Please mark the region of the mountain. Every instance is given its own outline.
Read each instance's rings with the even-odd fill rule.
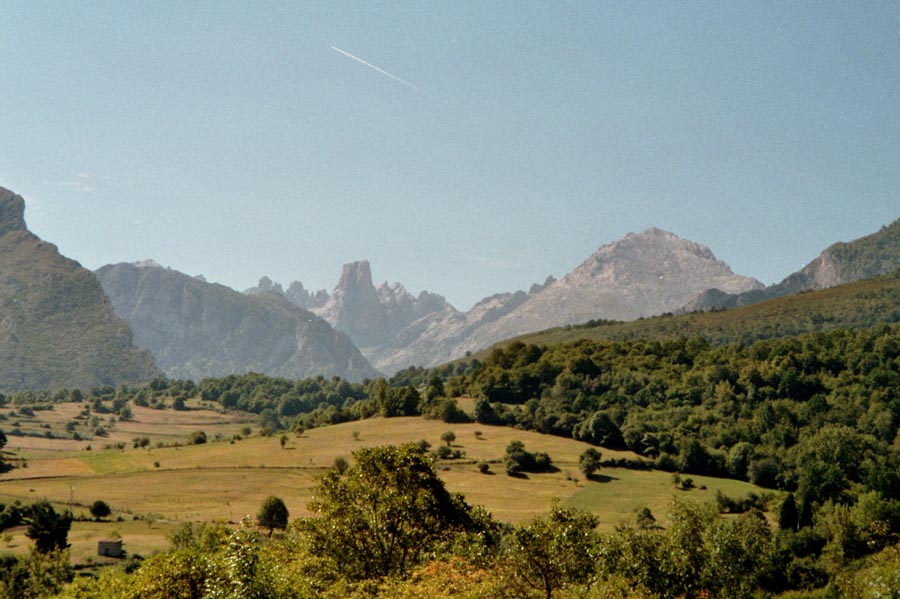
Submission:
[[[659,229],[652,228],[638,234],[630,234],[618,241],[601,247],[578,267],[559,280],[548,278],[543,285],[533,285],[529,292],[496,295],[480,302],[464,315],[451,315],[439,321],[415,322],[399,336],[400,341],[412,338],[390,356],[370,354],[370,359],[387,373],[413,364],[429,366],[473,352],[508,338],[549,327],[580,323],[597,319],[631,320],[673,311],[701,290],[714,286],[737,292],[763,288],[759,281],[734,274],[727,265],[717,259],[708,248]]]
[[[597,322],[548,329],[505,340],[474,355],[482,359],[495,347],[503,347],[515,342],[544,346],[584,339],[596,341],[622,341],[638,339],[652,341],[683,338],[702,338],[714,345],[739,342],[748,343],[764,339],[783,338],[838,329],[863,329],[900,322],[900,270],[889,274],[823,289],[768,299],[734,309],[660,316],[627,322]]]
[[[378,286],[374,285],[369,262],[365,260],[344,265],[338,282],[330,295],[324,289],[310,294],[299,281],[292,282],[287,291],[268,277],[262,277],[256,287],[244,291],[244,294],[275,293],[286,298],[296,305],[307,308],[326,320],[339,330],[346,333],[366,353],[391,344],[396,336],[411,323],[426,316],[456,311],[442,296],[425,291],[421,292],[416,296],[410,293],[399,283],[382,282]]]
[[[320,308],[325,305],[329,297],[327,291],[323,289],[312,293],[306,290],[301,282],[297,281],[292,282],[286,291],[282,287],[279,283],[274,283],[267,275],[260,278],[257,286],[244,291],[245,294],[252,295],[257,295],[263,293],[274,293],[283,296],[296,305],[303,308],[308,309]]]
[[[720,288],[712,288],[701,293],[679,310],[684,313],[717,309],[724,309],[751,304],[760,301],[811,290],[823,289],[893,272],[900,269],[900,218],[875,233],[850,242],[839,242],[828,247],[816,258],[799,271],[790,275],[780,282],[764,289],[740,293],[729,292]]]
[[[576,269],[559,280],[549,276],[543,284],[532,285],[528,292],[520,291],[493,295],[479,302],[467,313],[455,309],[441,296],[424,291],[415,297],[399,284],[373,286],[369,262],[361,261],[345,265],[338,283],[325,304],[313,310],[352,338],[376,368],[389,374],[413,365],[431,366],[514,336],[555,326],[579,323],[594,319],[631,320],[675,310],[704,289],[716,287],[735,292],[760,289],[764,286],[754,279],[736,275],[706,247],[658,229],[649,229],[600,248]]]
[[[261,292],[249,295],[156,265],[121,264],[103,266],[96,273],[116,312],[131,325],[136,343],[150,350],[169,377],[198,379],[252,371],[274,376],[301,378],[320,375],[337,376],[353,381],[378,375],[346,335],[334,330],[327,322],[275,292]]]
[[[0,390],[63,388],[89,388],[94,386],[144,382],[160,375],[149,352],[138,349],[132,342],[132,336],[127,324],[116,316],[110,303],[93,274],[78,263],[61,255],[53,244],[45,242],[28,231],[24,217],[25,199],[6,189],[0,187]]]

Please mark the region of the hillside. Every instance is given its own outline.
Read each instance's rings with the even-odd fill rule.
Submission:
[[[875,233],[850,242],[838,242],[828,247],[816,258],[799,271],[790,275],[780,282],[765,289],[736,293],[718,288],[712,288],[699,295],[679,310],[686,312],[735,307],[806,291],[823,289],[890,273],[900,269],[900,218]]]
[[[251,371],[276,376],[300,378],[322,375],[357,380],[378,375],[346,335],[335,330],[324,320],[273,293],[245,295],[218,284],[212,284],[176,271],[152,265],[122,264],[103,266],[96,274],[117,313],[129,323],[134,333],[135,343],[150,350],[168,377],[197,379]]]
[[[806,333],[846,328],[855,329],[900,321],[900,272],[840,286],[767,300],[733,309],[693,313],[678,316],[668,315],[628,322],[597,322],[576,326],[555,328],[521,336],[496,344],[501,347],[515,341],[539,345],[544,345],[581,339],[598,340],[624,340],[633,339],[656,340],[680,337],[703,337],[715,344],[785,337]],[[489,350],[477,354],[481,356],[489,354]]]
[[[25,223],[23,198],[0,187],[0,390],[76,387],[87,388],[98,385],[143,382],[160,375],[149,352],[136,348],[127,324],[117,317],[93,274],[78,263],[62,256],[54,245],[43,241],[28,231]]]

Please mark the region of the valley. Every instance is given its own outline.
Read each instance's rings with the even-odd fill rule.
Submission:
[[[449,429],[457,435],[452,447],[465,453],[463,459],[437,460],[438,473],[450,491],[463,493],[470,503],[483,506],[498,520],[517,524],[546,513],[555,499],[598,515],[600,530],[610,531],[645,506],[663,519],[675,494],[703,502],[714,501],[717,491],[735,498],[766,491],[744,482],[700,476],[694,477],[698,489],[677,491],[668,472],[602,468],[605,483],[585,480],[578,468],[578,456],[590,445],[570,439],[478,423],[453,424],[417,417],[368,419],[308,430],[301,435],[287,432],[288,440],[282,447],[280,434],[261,435],[254,415],[222,412],[194,400],[187,411],[135,407],[131,420],[112,422],[101,415],[100,423],[108,428],[108,435],[73,442],[64,426],[85,409],[85,403],[59,403],[26,417],[8,406],[0,410],[0,419],[17,422],[22,435],[10,435],[4,457],[14,468],[0,476],[0,504],[48,499],[61,510],[69,508],[87,521],[74,521],[70,535],[74,563],[84,565],[94,562],[97,540],[120,534],[129,553],[147,556],[168,546],[168,536],[183,523],[227,521],[233,525],[246,515],[254,515],[267,495],[283,497],[292,518],[311,515],[307,508],[317,479],[340,457],[350,460],[353,452],[361,448],[428,441],[434,448],[442,444],[441,435]],[[506,476],[501,460],[506,447],[513,439],[523,441],[528,449],[549,453],[558,471],[519,478]],[[107,522],[92,522],[87,508],[99,498],[109,504],[113,512]],[[6,547],[22,553],[30,546],[22,527],[5,533],[13,535]],[[636,458],[633,453],[603,449],[604,459]],[[201,430],[208,436],[205,444],[190,444],[191,432]],[[491,473],[482,475],[476,466],[481,460],[491,464]],[[135,447],[135,439],[149,438],[147,447]],[[47,433],[63,438],[47,439]]]

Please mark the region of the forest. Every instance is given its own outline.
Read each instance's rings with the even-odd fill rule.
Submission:
[[[349,470],[326,473],[314,509],[321,517],[295,520],[270,538],[248,524],[237,531],[201,527],[174,544],[172,551],[96,580],[80,580],[64,593],[68,597],[199,597],[416,596],[458,589],[457,596],[686,596],[748,597],[758,593],[800,596],[898,596],[900,519],[900,325],[884,325],[873,329],[828,331],[781,339],[714,346],[701,337],[653,341],[580,341],[544,346],[515,343],[475,358],[431,370],[411,369],[394,377],[353,384],[333,377],[291,381],[250,374],[194,382],[157,380],[145,386],[13,393],[1,399],[34,411],[73,398],[127,419],[130,404],[179,410],[190,397],[226,409],[257,413],[263,430],[306,429],[362,418],[422,415],[455,423],[470,419],[583,440],[602,448],[632,450],[635,459],[601,461],[599,467],[655,468],[672,472],[674,481],[694,474],[743,479],[773,491],[770,497],[749,503],[723,497],[712,507],[675,500],[663,528],[652,513],[640,513],[611,534],[595,533],[591,516],[558,506],[543,518],[518,527],[501,524],[460,497],[446,493],[422,447],[388,448],[355,457]],[[398,504],[371,522],[373,508],[357,505],[378,490]],[[365,545],[370,529],[390,535],[410,534],[417,542],[399,553],[396,538]],[[472,414],[459,409],[455,397],[477,397]],[[169,576],[200,576],[182,592]],[[532,573],[520,566],[535,559]],[[414,527],[433,525],[433,534]]]

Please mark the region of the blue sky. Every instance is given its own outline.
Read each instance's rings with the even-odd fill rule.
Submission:
[[[834,241],[858,238],[900,217],[900,4],[894,2],[386,2],[382,3],[26,2],[0,1],[0,184],[25,196],[30,228],[88,267],[147,258],[242,290],[263,275],[330,290],[345,262],[369,258],[376,280],[400,281],[412,291],[433,290],[463,309],[488,294],[522,288],[569,271],[601,245],[654,225],[706,245],[737,272],[771,283],[798,269]],[[374,65],[397,79],[364,65],[334,48]]]

